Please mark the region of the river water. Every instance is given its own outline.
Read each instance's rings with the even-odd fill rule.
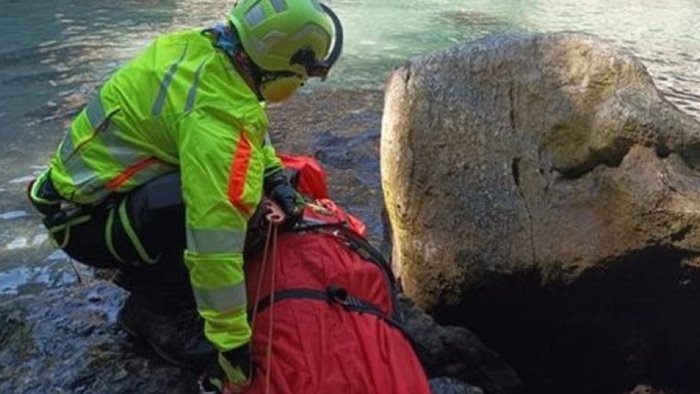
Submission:
[[[146,45],[156,35],[185,28],[207,26],[221,19],[230,2],[207,0],[90,0],[0,0],[0,176],[0,300],[16,295],[75,282],[75,277],[65,257],[55,251],[23,196],[26,181],[43,167],[62,135],[72,115],[107,76]],[[311,85],[304,89],[381,88],[387,72],[410,56],[436,50],[494,33],[575,30],[593,33],[637,55],[645,64],[663,93],[682,110],[700,118],[700,1],[696,0],[408,0],[327,0],[343,21],[346,35],[344,55],[327,83]]]

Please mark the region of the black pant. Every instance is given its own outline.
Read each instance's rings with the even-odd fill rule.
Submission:
[[[181,192],[180,173],[172,173],[158,178],[125,194],[114,194],[96,206],[84,208],[62,227],[46,223],[52,236],[68,255],[81,263],[98,268],[118,268],[122,272],[120,284],[132,291],[143,290],[154,297],[154,303],[165,298],[169,303],[190,305],[194,303],[188,272],[184,263],[183,252],[186,246],[184,204]]]

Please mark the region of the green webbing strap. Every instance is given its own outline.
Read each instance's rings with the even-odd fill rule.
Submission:
[[[119,262],[124,263],[123,259],[119,256],[114,247],[113,242],[113,228],[115,209],[111,208],[109,213],[106,225],[105,238],[108,249],[114,258],[116,258]]]
[[[34,202],[45,205],[56,205],[61,203],[61,200],[49,200],[44,198],[40,196],[39,190],[47,179],[49,171],[46,170],[38,177],[32,182],[29,194],[30,197]]]
[[[63,249],[68,245],[70,238],[70,227],[68,227],[65,232],[64,234],[64,238],[62,242],[59,246],[59,249]]]
[[[79,216],[60,225],[48,228],[48,232],[51,234],[64,230],[64,229],[69,230],[72,226],[84,223],[90,220],[91,216],[88,214],[86,215]]]
[[[121,202],[119,206],[119,214],[122,226],[126,232],[138,254],[141,259],[145,262],[149,264],[155,264],[157,260],[150,258],[146,252],[142,244],[131,225],[126,210],[126,204],[127,198],[124,198]]]

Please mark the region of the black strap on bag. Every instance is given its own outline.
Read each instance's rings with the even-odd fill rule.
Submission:
[[[371,314],[377,317],[394,328],[400,331],[415,350],[417,344],[404,328],[402,324],[403,318],[397,309],[397,292],[396,280],[390,265],[381,253],[369,243],[366,239],[349,228],[346,222],[328,222],[303,219],[294,226],[283,229],[287,232],[314,232],[329,235],[359,255],[366,261],[377,266],[383,274],[390,295],[391,309],[391,315],[385,313],[375,305],[347,292],[342,286],[330,285],[324,290],[301,288],[280,290],[275,292],[272,299],[276,302],[291,299],[304,299],[322,301],[332,304],[342,305],[344,309],[350,312]],[[265,224],[262,209],[258,209],[251,222],[249,238],[246,247],[246,254],[250,255],[260,251],[264,242],[264,230]],[[249,310],[249,316],[253,316],[253,309],[258,313],[270,306],[272,297],[268,296],[257,301],[257,305]]]
[[[364,314],[369,314],[377,317],[394,328],[400,331],[405,338],[413,345],[415,343],[411,336],[404,329],[401,322],[386,314],[377,306],[351,294],[343,287],[335,285],[330,285],[324,290],[301,288],[282,290],[274,293],[274,303],[292,299],[301,299],[321,301],[342,306],[346,311]],[[268,296],[259,300],[257,304],[257,315],[267,308],[271,305],[271,297]],[[248,315],[253,317],[252,308],[250,309]]]
[[[380,252],[369,243],[366,239],[349,228],[345,222],[312,221],[307,219],[303,219],[293,227],[283,228],[283,232],[316,232],[333,236],[336,240],[355,252],[367,261],[379,267],[384,274],[391,296],[393,319],[397,321],[403,320],[396,308],[397,302],[397,289],[396,280],[390,265]],[[259,208],[249,223],[249,229],[246,241],[245,256],[251,256],[261,251],[265,242],[265,226],[263,210]]]
[[[392,288],[396,286],[396,280],[390,265],[379,251],[375,248],[364,238],[350,229],[343,223],[317,224],[304,225],[304,223],[294,230],[299,231],[312,229],[321,230],[330,230],[333,235],[342,239],[351,249],[359,254],[365,259],[378,266],[384,273]]]
[[[379,251],[370,244],[366,239],[347,227],[345,223],[313,223],[303,222],[293,229],[296,231],[317,231],[332,235],[342,242],[349,248],[360,255],[365,260],[379,267],[383,273],[389,289],[391,297],[393,319],[396,321],[402,321],[403,319],[396,308],[398,291],[396,284],[396,280],[390,265]]]

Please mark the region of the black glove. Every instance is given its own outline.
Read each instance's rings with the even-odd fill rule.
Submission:
[[[289,178],[284,171],[280,170],[265,177],[264,182],[264,190],[266,195],[272,200],[277,203],[287,216],[287,223],[294,223],[298,220],[303,208],[304,199],[293,187]]]
[[[242,393],[249,385],[252,380],[252,364],[250,358],[250,353],[249,344],[226,352],[219,353],[217,360],[212,362],[198,381],[200,394],[225,394]]]

